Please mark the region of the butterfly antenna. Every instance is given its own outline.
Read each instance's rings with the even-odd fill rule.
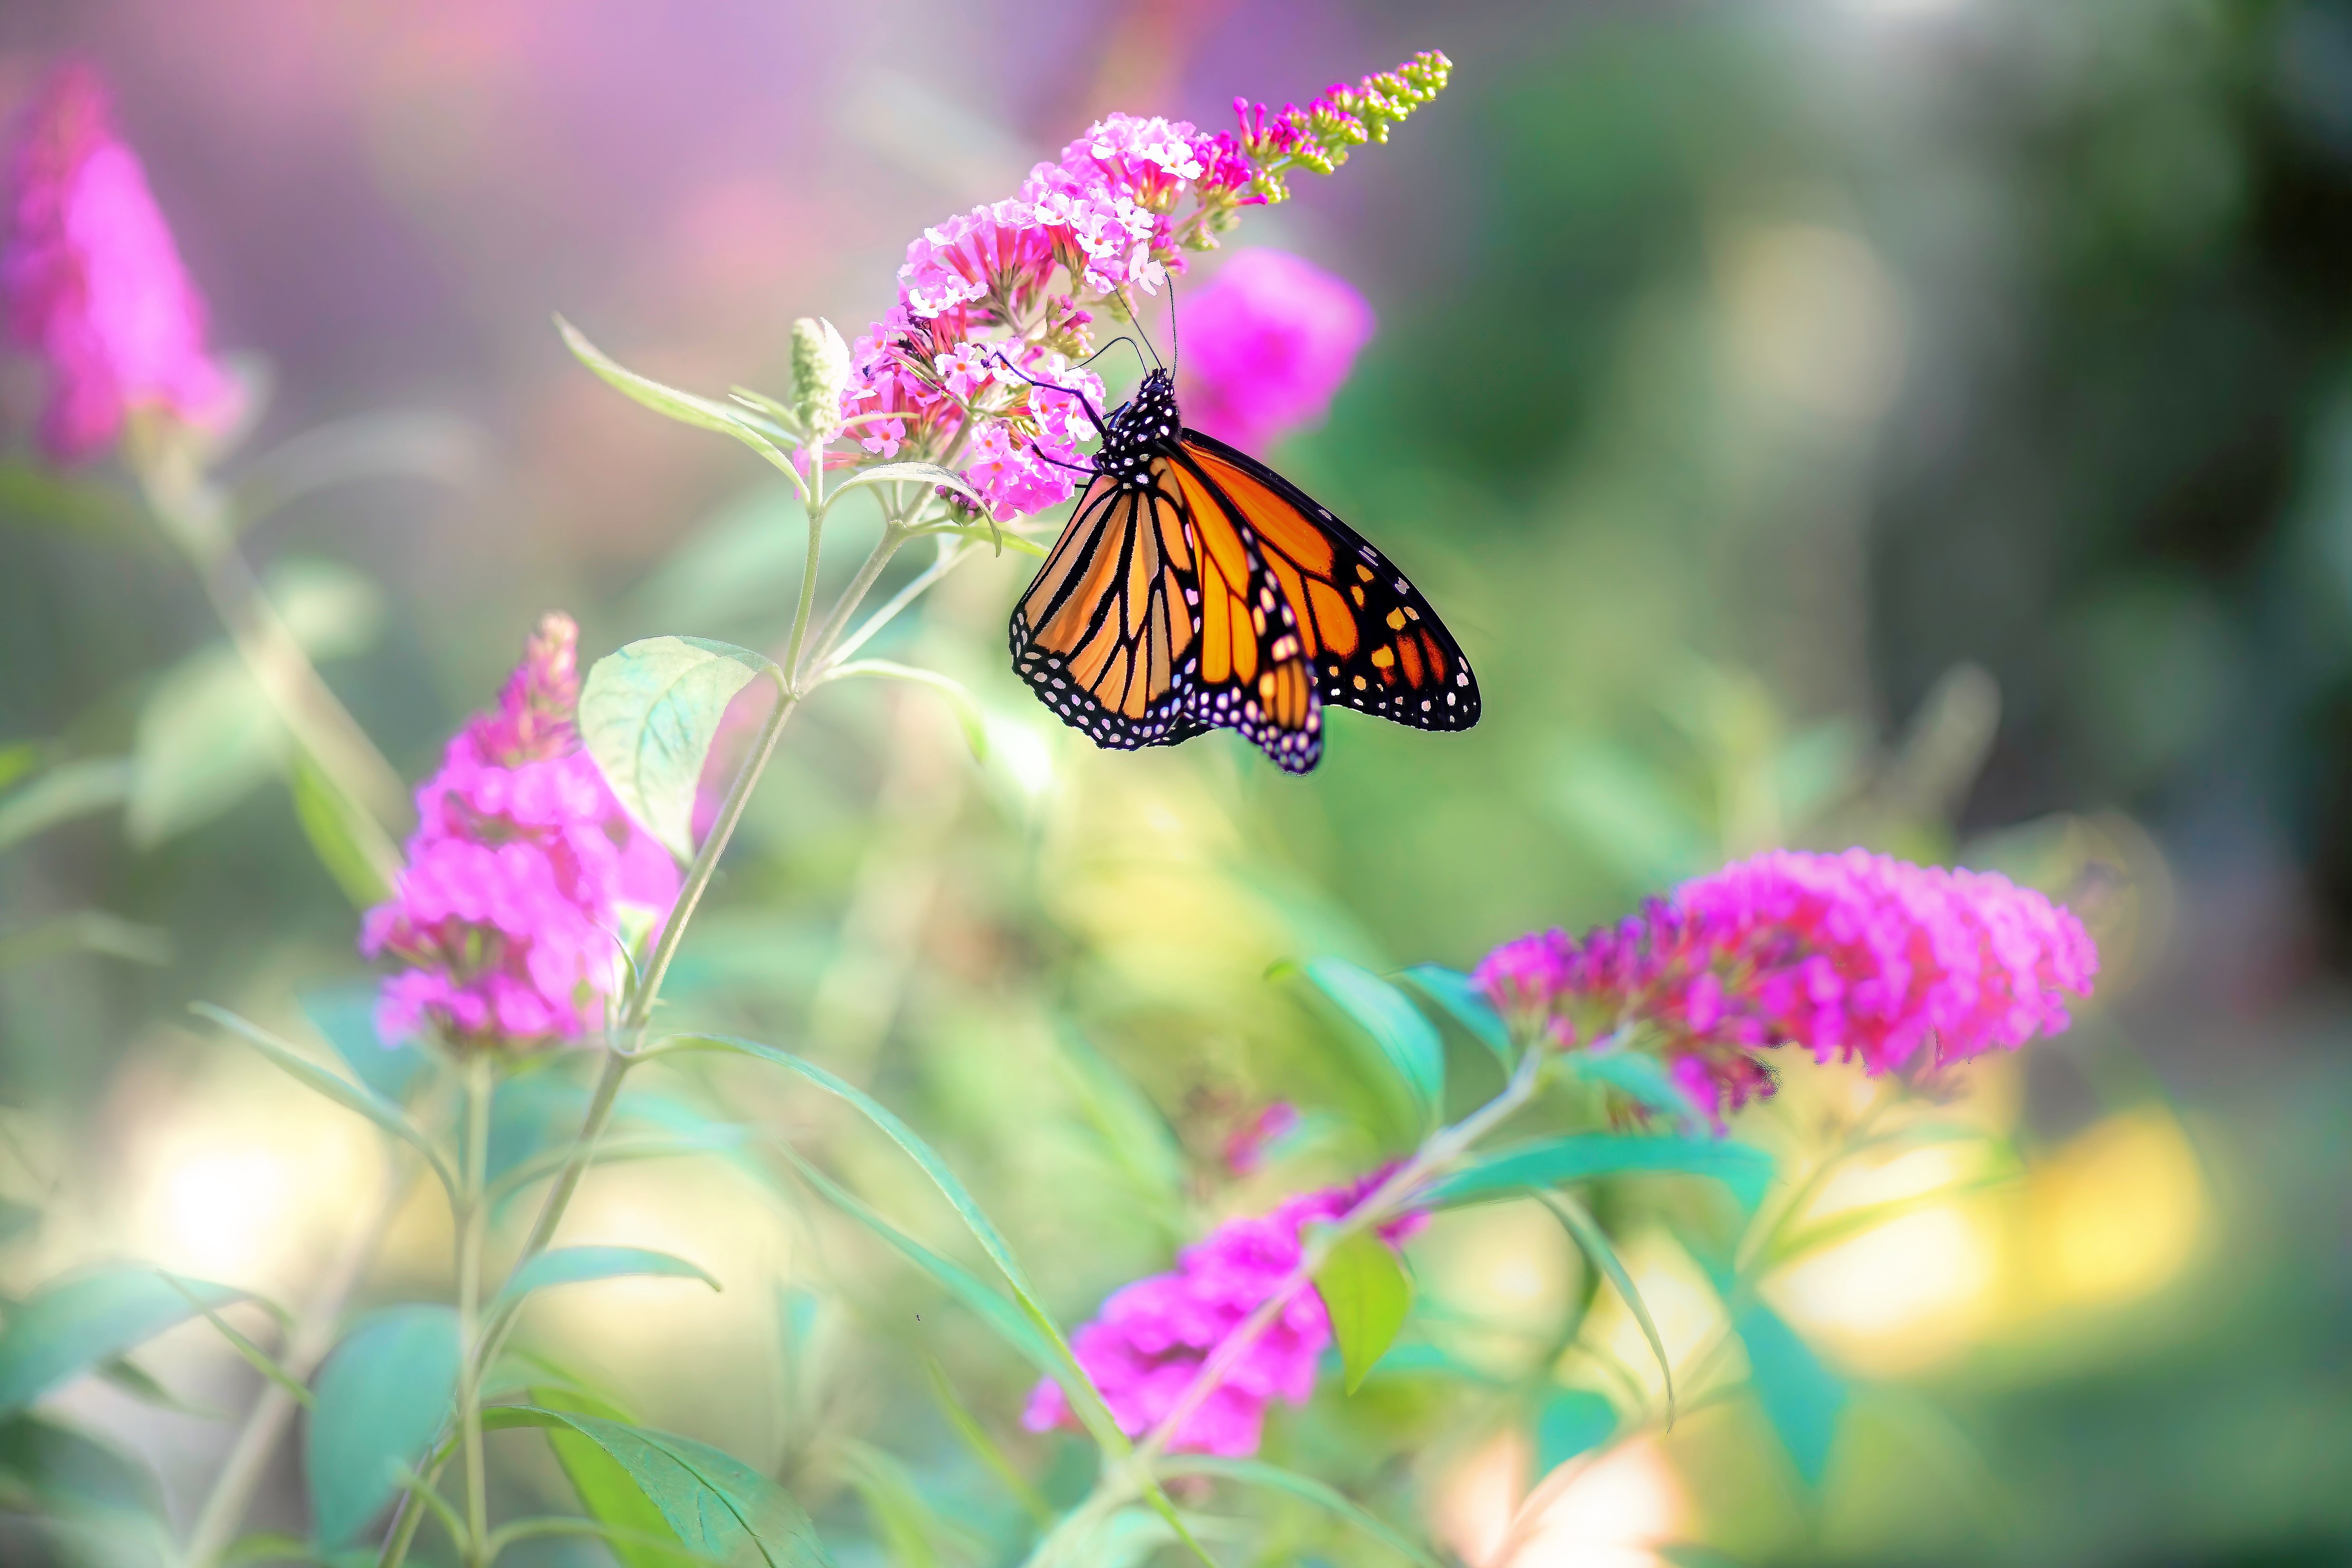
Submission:
[[[1098,433],[1108,428],[1108,422],[1083,392],[1076,389],[1038,381],[1020,369],[999,349],[991,357],[1019,379],[1034,388],[1049,390],[1076,398],[1087,411]]]

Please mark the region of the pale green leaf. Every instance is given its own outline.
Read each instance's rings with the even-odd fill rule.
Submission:
[[[461,1363],[458,1324],[455,1311],[438,1305],[412,1305],[385,1310],[362,1319],[330,1355],[318,1375],[305,1450],[315,1532],[321,1545],[331,1551],[350,1542],[392,1500],[404,1472],[417,1466],[449,1416]]]
[[[1507,1075],[1515,1064],[1507,1027],[1486,996],[1467,975],[1434,963],[1423,963],[1403,970],[1402,973],[1496,1057]]]
[[[286,735],[271,704],[233,647],[224,641],[197,649],[167,671],[142,705],[134,731],[131,787],[125,823],[132,843],[150,847],[226,812],[257,786],[278,773],[286,749]]]
[[[833,1561],[803,1508],[780,1486],[724,1452],[680,1436],[583,1415],[523,1406],[500,1406],[483,1411],[485,1429],[530,1427],[573,1432],[590,1440],[613,1459],[657,1510],[672,1533],[695,1552],[750,1568],[832,1568]]]
[[[1444,1094],[1444,1049],[1434,1027],[1396,987],[1360,966],[1342,959],[1325,957],[1307,961],[1301,969],[1335,1005],[1369,1035],[1409,1093],[1424,1125],[1435,1119]]]
[[[419,1151],[450,1193],[457,1192],[456,1178],[425,1133],[407,1120],[397,1106],[368,1087],[341,1078],[315,1063],[286,1041],[232,1013],[207,1003],[194,1003],[191,1010],[233,1031],[305,1086],[370,1120],[379,1127]]]
[[[1614,1434],[1619,1421],[1616,1406],[1604,1396],[1589,1389],[1572,1388],[1559,1391],[1546,1401],[1536,1421],[1537,1477],[1544,1476],[1568,1460],[1605,1444]]]
[[[1734,1327],[1744,1344],[1750,1366],[1750,1382],[1768,1417],[1806,1483],[1818,1487],[1826,1470],[1839,1417],[1849,1399],[1844,1384],[1826,1368],[1801,1338],[1776,1314],[1759,1304],[1750,1304],[1735,1314]]]
[[[348,657],[372,647],[382,629],[387,611],[383,591],[370,577],[347,564],[321,557],[292,557],[273,562],[263,575],[263,588],[273,610],[301,648],[314,660]]]
[[[1314,1273],[1315,1286],[1324,1303],[1343,1363],[1346,1390],[1352,1394],[1394,1339],[1411,1310],[1412,1285],[1393,1248],[1378,1235],[1366,1230],[1348,1237],[1329,1252]]]
[[[750,650],[700,638],[662,637],[633,643],[596,662],[583,687],[577,721],[583,743],[625,808],[683,861],[694,854],[691,827],[697,788],[709,750],[730,701],[751,680],[776,668],[772,662]]]
[[[1562,1184],[1635,1173],[1677,1173],[1706,1175],[1726,1184],[1745,1208],[1755,1209],[1775,1173],[1771,1156],[1751,1146],[1720,1139],[1584,1132],[1503,1151],[1443,1179],[1425,1192],[1423,1201],[1435,1207],[1507,1195],[1523,1188],[1546,1188]]]
[[[935,464],[913,461],[889,462],[854,470],[835,482],[835,493],[856,487],[897,482],[916,482],[927,487],[946,487],[985,507],[985,500],[963,474]]]
[[[559,313],[554,320],[570,352],[601,378],[643,405],[680,422],[729,436],[744,443],[793,479],[796,488],[804,484],[792,465],[790,454],[770,433],[770,428],[740,407],[676,389],[625,368],[608,358]]]
[[[1571,1053],[1568,1058],[1580,1077],[1617,1089],[1653,1113],[1671,1119],[1685,1134],[1705,1135],[1712,1126],[1710,1119],[1686,1094],[1658,1058],[1642,1050],[1619,1049],[1608,1051],[1589,1050]]]
[[[499,1295],[496,1310],[510,1309],[532,1292],[555,1287],[625,1277],[652,1277],[698,1279],[715,1290],[721,1289],[717,1280],[699,1266],[666,1253],[637,1247],[608,1246],[584,1246],[550,1249],[529,1259],[515,1271]]]
[[[1611,1281],[1639,1325],[1659,1365],[1664,1384],[1666,1427],[1670,1430],[1675,1421],[1675,1403],[1671,1356],[1651,1312],[1607,1235],[1584,1208],[1569,1196],[1546,1190],[1538,1190],[1535,1194],[1557,1217],[1582,1250]]]
[[[58,764],[22,784],[0,802],[0,851],[58,824],[123,804],[131,795],[134,772],[131,760],[121,758],[89,758]]]
[[[75,1377],[116,1360],[154,1336],[196,1315],[203,1306],[215,1306],[243,1298],[245,1292],[222,1285],[198,1281],[173,1281],[151,1266],[110,1265],[47,1284],[9,1312],[5,1331],[0,1331],[0,1415],[12,1415]]]

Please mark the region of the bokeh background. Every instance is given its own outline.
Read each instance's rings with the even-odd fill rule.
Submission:
[[[0,18],[0,100],[14,104],[60,52],[100,63],[226,346],[271,388],[231,475],[295,459],[371,475],[297,497],[246,536],[249,555],[332,608],[318,648],[333,686],[411,778],[501,679],[541,610],[577,613],[591,651],[662,631],[772,644],[789,620],[800,520],[744,453],[628,405],[567,359],[549,323],[558,308],[633,366],[688,386],[781,385],[793,316],[870,321],[919,226],[987,198],[1111,108],[1223,123],[1233,94],[1282,100],[1441,46],[1457,71],[1437,104],[1235,237],[1304,253],[1365,291],[1381,328],[1327,423],[1273,455],[1416,574],[1477,662],[1488,706],[1475,733],[1438,739],[1341,719],[1317,775],[1286,780],[1226,736],[1150,755],[1098,755],[1046,719],[1003,667],[1016,558],[958,575],[891,646],[967,680],[990,711],[985,761],[934,698],[835,689],[797,719],[678,973],[674,1007],[845,1063],[941,1139],[1075,1320],[1202,1223],[1376,1152],[1343,1121],[1371,1103],[1333,1022],[1269,964],[1315,952],[1461,966],[1525,928],[1607,920],[1677,879],[1769,844],[1872,847],[2010,869],[2084,909],[2107,952],[2100,994],[2072,1035],[1978,1069],[1966,1103],[2013,1135],[2023,1173],[2000,1183],[1917,1157],[1871,1169],[1836,1204],[1933,1197],[1785,1278],[1777,1298],[1856,1389],[1825,1479],[1808,1489],[1736,1407],[1624,1446],[1580,1482],[1526,1563],[1731,1561],[2253,1564],[2352,1558],[2352,1289],[2345,979],[2352,847],[2352,7],[2320,0],[1751,0],[1740,5],[632,3],[627,0],[14,0]],[[0,1187],[24,1212],[0,1265],[13,1291],[88,1258],[129,1253],[299,1297],[379,1182],[371,1136],[183,1022],[197,996],[300,1027],[296,995],[362,981],[352,909],[306,844],[267,742],[221,736],[216,788],[163,821],[106,804],[32,834],[0,794]],[[937,1353],[992,1426],[1011,1433],[1024,1380],[985,1341],[931,1337],[945,1305],[750,1162],[598,1177],[572,1228],[688,1252],[730,1284],[717,1299],[617,1284],[541,1307],[543,1333],[669,1425],[802,1479],[848,1562],[912,1561],[877,1521],[908,1492],[944,1562],[989,1562],[986,1492],[907,1367]],[[0,382],[0,740],[87,762],[131,755],[144,700],[219,635],[185,566],[104,470],[58,478],[29,448],[37,382],[16,363]],[[1318,1403],[1287,1442],[1360,1482],[1391,1463],[1430,1531],[1471,1562],[1491,1552],[1533,1460],[1523,1420],[1404,1383],[1376,1406]],[[1567,1296],[1577,1264],[1545,1222],[1506,1207],[1444,1220],[1414,1247],[1439,1346],[1473,1361]],[[184,1517],[223,1428],[100,1384],[72,1394],[75,1414],[153,1458]],[[1223,1138],[1271,1098],[1328,1114],[1333,1131],[1255,1187],[1216,1174]],[[440,1289],[446,1237],[422,1202],[400,1212],[364,1300]],[[188,1405],[240,1406],[252,1378],[197,1328],[145,1360]],[[896,1167],[832,1124],[801,1129],[870,1194],[921,1210]],[[1707,1305],[1664,1239],[1633,1256],[1667,1329]],[[1856,1086],[1793,1066],[1780,1125]],[[1394,1462],[1383,1442],[1442,1405],[1441,1437]],[[299,1472],[288,1456],[260,1511],[298,1519]],[[756,1080],[680,1079],[759,1113]],[[1013,1436],[1042,1474],[1076,1451]]]

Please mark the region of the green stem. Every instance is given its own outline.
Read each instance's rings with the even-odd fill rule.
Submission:
[[[820,446],[811,450],[811,468],[805,510],[809,531],[804,568],[790,637],[782,664],[788,692],[802,689],[799,676],[802,649],[813,608],[821,558],[821,542],[825,512],[830,502],[824,491],[824,448]]]
[[[457,1306],[462,1361],[458,1394],[469,1560],[479,1568],[482,1550],[488,1538],[487,1473],[480,1414],[480,1389],[485,1361],[482,1357],[481,1291],[488,1210],[483,1198],[497,1063],[486,1053],[477,1053],[466,1062],[466,1139],[457,1262]]]
[[[1236,1364],[1301,1289],[1307,1288],[1331,1250],[1356,1234],[1389,1217],[1432,1177],[1445,1172],[1483,1137],[1524,1105],[1533,1096],[1546,1055],[1542,1050],[1528,1050],[1501,1094],[1462,1121],[1430,1136],[1419,1150],[1343,1218],[1317,1231],[1303,1246],[1300,1261],[1286,1279],[1214,1349],[1167,1415],[1135,1449],[1132,1465],[1145,1471],[1165,1451],[1178,1430],[1223,1382]]]
[[[830,613],[814,647],[811,663],[823,662],[842,635],[849,619],[907,537],[906,526],[894,518],[886,521],[883,534]]]

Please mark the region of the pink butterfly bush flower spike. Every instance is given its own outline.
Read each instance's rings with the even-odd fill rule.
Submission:
[[[112,447],[131,409],[158,407],[191,425],[217,429],[236,413],[236,391],[205,350],[205,312],[136,156],[116,132],[103,83],[86,65],[68,65],[52,73],[22,122],[13,152],[9,226],[0,271],[9,337],[46,362],[50,390],[38,431],[42,449],[60,463],[88,459]]]
[[[1208,287],[1188,301],[1182,316],[1181,364],[1188,384],[1184,405],[1189,423],[1244,450],[1259,453],[1295,430],[1319,423],[1374,329],[1373,312],[1364,298],[1343,279],[1286,251],[1259,248],[1237,252]]]
[[[368,957],[388,954],[407,966],[383,982],[376,1014],[380,1037],[392,1043],[429,1028],[460,1049],[515,1049],[576,1038],[599,1023],[624,974],[623,933],[631,906],[659,924],[679,891],[678,872],[667,849],[629,818],[581,745],[574,724],[579,686],[575,624],[562,615],[544,618],[494,710],[475,716],[449,742],[441,769],[416,792],[419,818],[394,897],[366,915],[360,947]]]
[[[1379,1187],[1389,1173],[1383,1170],[1357,1182],[1295,1197],[1267,1215],[1232,1220],[1180,1255],[1176,1269],[1132,1282],[1111,1294],[1097,1317],[1072,1335],[1072,1351],[1125,1433],[1139,1438],[1172,1412],[1212,1352],[1285,1283],[1301,1260],[1303,1226],[1342,1218]],[[1321,1297],[1307,1288],[1295,1294],[1220,1384],[1173,1434],[1171,1449],[1232,1457],[1252,1456],[1260,1445],[1266,1409],[1277,1397],[1297,1406],[1310,1397],[1320,1359],[1333,1338]],[[1023,1419],[1034,1432],[1077,1426],[1062,1387],[1048,1379],[1035,1386]],[[1426,1216],[1411,1213],[1384,1225],[1379,1233],[1392,1245],[1413,1234]]]
[[[1110,114],[1030,174],[1015,194],[929,226],[908,248],[894,307],[854,344],[852,378],[840,405],[847,432],[873,458],[934,462],[960,469],[1000,521],[1011,521],[1067,500],[1091,471],[1079,446],[1096,435],[1088,410],[1104,408],[1105,384],[1083,366],[1100,313],[1122,319],[1235,222],[1241,208],[1285,198],[1286,174],[1300,166],[1327,172],[1444,89],[1451,67],[1444,56],[1431,52],[1352,87],[1336,86],[1306,110],[1236,104],[1240,133],[1203,132],[1184,121]],[[1360,300],[1328,274],[1265,273],[1266,261],[1235,262],[1271,289],[1247,295],[1223,356],[1234,429],[1270,432],[1318,416],[1371,324]],[[1241,380],[1278,368],[1281,381],[1247,401]],[[1307,312],[1285,327],[1270,317],[1286,307]],[[844,452],[829,462],[864,460]]]
[[[1691,881],[1623,922],[1573,939],[1556,930],[1507,942],[1483,960],[1475,978],[1521,1031],[1547,1036],[1559,1046],[1594,1045],[1622,1031],[1659,1051],[1678,1082],[1720,1127],[1727,1112],[1772,1091],[1774,1076],[1754,1053],[1788,1045],[1811,1050],[1817,1060],[1858,1059],[1871,1075],[1935,1068],[2063,1031],[2071,1022],[2064,997],[2089,995],[2097,967],[2096,948],[2079,919],[2042,894],[1993,873],[1920,867],[1854,848],[1840,855],[1772,851]]]

